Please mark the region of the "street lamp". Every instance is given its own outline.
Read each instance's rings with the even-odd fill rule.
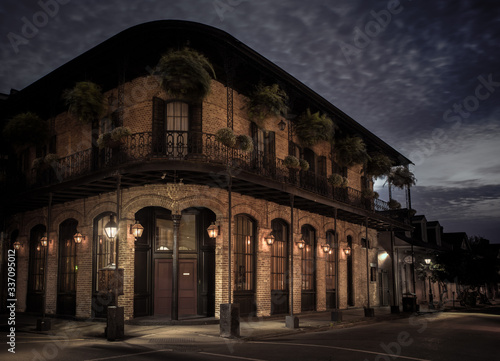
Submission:
[[[114,216],[112,215],[110,215],[110,220],[106,224],[104,227],[104,230],[109,239],[113,239],[115,238],[117,233],[118,227],[117,223],[114,220]]]
[[[429,265],[431,263],[431,259],[429,258],[427,258],[424,260],[427,265]]]

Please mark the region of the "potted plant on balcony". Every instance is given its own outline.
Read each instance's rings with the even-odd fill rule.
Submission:
[[[158,62],[156,69],[156,75],[159,76],[161,85],[166,92],[173,97],[188,99],[194,101],[201,101],[209,94],[212,77],[215,78],[215,72],[211,63],[205,56],[192,49],[185,47],[184,49],[178,50],[172,50],[163,55]]]
[[[318,112],[312,114],[309,108],[301,116],[297,117],[294,123],[294,129],[301,142],[305,146],[312,146],[321,141],[330,141],[333,139],[334,131],[334,124],[331,118],[322,113],[322,115]]]
[[[364,142],[360,137],[354,136],[347,136],[336,140],[334,144],[334,149],[337,155],[337,162],[341,165],[347,167],[352,166],[356,164],[364,164],[369,160],[369,156],[366,150],[366,146]]]
[[[250,152],[254,150],[254,145],[253,140],[250,136],[246,135],[239,135],[237,136],[236,137],[236,142],[235,146],[236,148],[241,150],[246,153]]]
[[[301,169],[303,171],[308,171],[310,166],[308,161],[307,163],[307,161],[303,159],[299,159],[300,170]]]
[[[81,123],[86,124],[94,122],[98,120],[104,112],[105,108],[104,97],[100,86],[90,81],[80,81],[82,82],[77,82],[73,88],[67,90],[63,93],[63,97],[68,107],[68,111],[78,119]]]
[[[383,154],[379,153],[374,153],[376,154],[371,155],[368,160],[366,166],[365,171],[367,175],[373,177],[378,178],[383,176],[387,176],[390,172],[393,165],[393,163],[389,157]]]
[[[369,200],[377,199],[379,198],[379,194],[371,189],[365,188],[362,192],[362,197]]]
[[[217,131],[215,135],[215,140],[230,148],[234,148],[236,144],[236,137],[234,134],[233,130],[230,128],[222,128]]]
[[[282,115],[286,115],[288,111],[288,96],[285,91],[280,88],[278,84],[266,86],[262,83],[258,83],[253,91],[249,96],[247,103],[247,110],[250,119],[258,123],[263,129],[264,127],[263,120],[270,116],[278,117]]]
[[[393,210],[400,209],[401,207],[401,203],[393,199],[390,199],[388,203],[389,209]]]
[[[291,169],[300,169],[300,162],[298,158],[292,155],[288,155],[284,158],[283,163],[283,165],[288,168]]]
[[[348,179],[338,174],[332,174],[328,177],[328,181],[332,186],[342,188],[347,188],[348,184]]]
[[[403,166],[399,166],[392,169],[388,176],[388,179],[391,185],[393,185],[398,188],[403,189],[406,185],[406,187],[410,187],[416,184],[416,179],[414,175],[408,168]]]
[[[20,145],[27,144],[34,144],[32,145],[40,144],[46,141],[49,135],[48,123],[40,118],[37,114],[31,112],[19,113],[8,121],[4,128],[3,133],[4,138],[8,139],[13,143]]]
[[[125,139],[132,134],[130,128],[126,127],[117,127],[110,132],[104,133],[100,135],[97,141],[97,144],[100,149],[107,147],[110,148],[117,148],[124,144]]]

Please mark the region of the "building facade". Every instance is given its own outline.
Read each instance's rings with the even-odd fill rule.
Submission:
[[[329,115],[341,132],[364,139],[368,153],[383,153],[396,165],[408,166],[409,160],[287,73],[224,32],[204,25],[177,21],[161,21],[141,25],[124,31],[1,102],[5,122],[21,112],[32,111],[48,122],[50,137],[37,145],[13,143],[9,151],[9,183],[6,188],[4,248],[17,244],[17,311],[40,313],[44,304],[46,313],[84,318],[106,317],[106,307],[116,301],[99,286],[99,271],[116,266],[123,269],[123,293],[117,297],[126,319],[158,315],[171,315],[173,302],[181,318],[188,315],[219,316],[219,305],[230,301],[239,303],[242,315],[265,316],[380,304],[378,273],[378,232],[411,230],[410,226],[389,216],[387,203],[364,195],[374,187],[362,164],[338,168],[336,146],[327,141],[305,146],[294,130],[294,121],[281,116],[269,116],[258,122],[249,117],[248,100],[256,83],[277,84],[289,95],[290,113],[299,114],[309,109]],[[209,59],[217,76],[211,81],[209,94],[202,100],[168,95],[153,69],[164,52],[189,46]],[[101,86],[106,105],[103,115],[89,123],[79,122],[60,97],[79,81],[91,81]],[[235,134],[250,136],[254,144],[250,152],[224,145],[216,135],[221,128],[230,128]],[[115,145],[97,147],[97,138],[121,126],[131,130]],[[290,154],[308,161],[309,169],[295,170],[287,166],[285,160]],[[328,180],[331,174],[343,174],[350,186],[336,187]],[[116,237],[108,237],[104,227],[116,221],[118,229]],[[135,238],[130,229],[137,222],[145,228],[142,236]],[[211,239],[206,230],[213,223],[219,234]],[[84,236],[82,243],[74,242],[76,232]],[[46,167],[35,164],[37,159],[45,159]],[[269,244],[267,238],[272,233],[275,242]],[[39,241],[46,235],[47,246]]]

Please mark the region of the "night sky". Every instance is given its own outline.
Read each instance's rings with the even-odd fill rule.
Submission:
[[[7,93],[13,88],[20,90],[65,63],[123,30],[144,22],[166,19],[192,20],[219,28],[229,33],[300,80],[413,161],[412,170],[419,182],[412,189],[412,207],[429,220],[438,220],[447,232],[465,231],[469,235],[482,236],[496,243],[500,243],[500,14],[500,1],[413,1],[311,0],[307,1],[209,0],[148,1],[46,0],[37,1],[2,0],[0,7],[0,92]],[[387,189],[382,180],[375,183],[382,199],[388,200]],[[395,197],[404,205],[404,196],[396,191]]]

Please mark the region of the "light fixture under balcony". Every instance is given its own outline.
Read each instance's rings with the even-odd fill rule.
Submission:
[[[330,245],[327,243],[328,244],[324,244],[322,247],[324,253],[329,253],[329,252],[331,249]]]
[[[275,238],[272,232],[267,236],[265,238],[266,243],[270,246],[274,243],[275,239]]]
[[[348,247],[344,249],[344,252],[346,255],[347,256],[351,255],[351,247]]]
[[[207,230],[209,237],[213,239],[217,237],[219,233],[218,225],[217,227],[213,221],[212,223],[207,229]]]
[[[131,225],[130,228],[130,233],[134,236],[136,241],[137,241],[137,239],[141,237],[143,233],[144,229],[144,227],[136,220],[134,225]]]
[[[298,241],[296,243],[299,249],[304,249],[306,244],[306,243],[303,237],[300,237],[302,238]]]
[[[106,224],[104,227],[104,230],[107,236],[107,237],[112,239],[115,238],[117,233],[118,227],[117,223],[114,220],[114,215],[110,215],[110,220]]]

